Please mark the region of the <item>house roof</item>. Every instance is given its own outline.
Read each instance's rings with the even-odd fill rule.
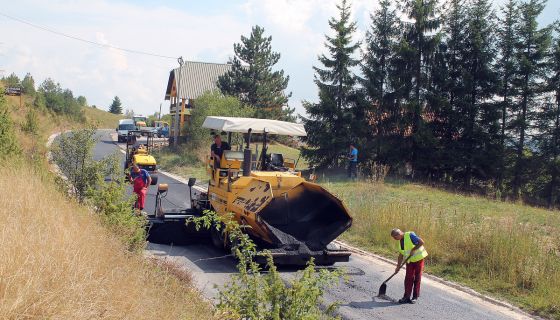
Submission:
[[[165,95],[165,100],[170,100],[172,88],[177,75],[179,79],[179,97],[187,99],[195,99],[207,91],[213,90],[217,89],[217,83],[218,77],[228,72],[231,68],[230,64],[209,63],[203,62],[186,61],[183,65],[180,76],[178,67],[170,72],[167,88]]]

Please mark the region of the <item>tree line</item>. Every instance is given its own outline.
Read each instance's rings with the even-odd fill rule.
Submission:
[[[460,186],[466,189],[494,193],[499,198],[522,199],[550,207],[560,204],[560,30],[558,23],[540,27],[537,20],[547,4],[544,0],[509,1],[498,10],[494,10],[489,0],[449,0],[442,6],[437,0],[399,0],[394,7],[390,0],[381,0],[379,9],[371,14],[371,22],[363,42],[352,40],[357,26],[351,19],[349,4],[344,0],[338,5],[339,15],[328,20],[333,36],[326,36],[325,53],[319,56],[320,67],[314,67],[319,96],[319,102],[303,102],[308,115],[302,118],[308,133],[304,154],[315,167],[338,167],[344,165],[349,143],[355,143],[360,151],[360,161],[365,168],[374,163],[390,166],[393,173],[408,166],[414,179]]]
[[[25,94],[33,98],[33,105],[38,108],[43,108],[54,112],[58,114],[64,114],[83,122],[85,119],[81,108],[88,106],[87,99],[82,95],[75,97],[73,91],[67,88],[64,88],[57,82],[50,78],[45,79],[37,88],[32,74],[27,73],[22,80],[13,72],[9,76],[0,78],[6,87],[16,87],[21,88],[23,94]],[[122,104],[119,97],[115,96],[111,104],[108,108],[109,112],[115,114],[122,114]],[[96,108],[93,104],[91,107]]]
[[[50,78],[46,79],[36,88],[34,77],[28,72],[22,80],[14,72],[8,76],[1,79],[6,87],[21,87],[22,93],[27,95],[33,99],[33,106],[40,110],[46,110],[51,111],[57,114],[66,115],[78,121],[84,121],[85,119],[82,108],[87,106],[87,99],[83,96],[75,97],[73,91],[67,88],[63,88],[61,85]]]

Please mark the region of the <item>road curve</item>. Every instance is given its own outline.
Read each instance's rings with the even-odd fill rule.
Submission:
[[[402,305],[375,297],[380,284],[395,270],[393,265],[372,256],[353,254],[348,263],[337,263],[335,267],[344,269],[348,276],[348,281],[342,281],[326,291],[324,298],[327,304],[339,302],[338,313],[345,319],[451,319],[455,320],[470,319],[530,319],[531,317],[515,308],[496,304],[426,277],[422,279],[422,292],[420,300],[414,305]],[[227,282],[235,271],[235,260],[222,251],[215,249],[206,239],[199,239],[189,245],[173,246],[149,243],[145,254],[172,260],[190,271],[199,290],[208,298],[214,299],[218,293],[216,288]],[[161,174],[158,183],[169,183],[169,194],[163,204],[165,208],[179,208],[188,206],[188,189],[183,179],[171,175]],[[97,134],[98,142],[94,150],[94,158],[100,159],[112,153],[119,152],[122,148],[111,138],[112,130],[99,130]],[[404,271],[401,271],[388,285],[387,295],[395,300],[403,294]],[[148,194],[146,210],[154,207],[155,189],[152,185]],[[294,270],[281,270],[283,278],[288,279],[294,274]]]

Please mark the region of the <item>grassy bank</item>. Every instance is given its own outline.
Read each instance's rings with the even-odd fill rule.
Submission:
[[[0,319],[35,318],[85,319],[98,318],[123,319],[210,319],[212,312],[210,307],[191,286],[188,279],[180,279],[165,272],[165,266],[157,266],[147,261],[139,255],[129,254],[119,240],[102,226],[96,217],[84,207],[71,202],[60,194],[52,191],[57,188],[49,177],[23,165],[4,167],[0,168],[0,185],[10,187],[5,189],[6,195],[0,199],[0,212],[5,218],[0,233],[0,297]]]
[[[0,298],[0,319],[159,319],[212,319],[213,309],[193,287],[187,271],[179,269],[170,263],[149,261],[140,254],[128,251],[121,235],[111,232],[106,220],[86,206],[80,205],[63,194],[59,185],[55,183],[55,176],[48,171],[45,157],[47,137],[53,132],[77,129],[94,124],[111,127],[116,117],[100,110],[84,108],[86,122],[76,122],[70,118],[47,111],[40,112],[29,104],[19,108],[19,97],[7,97],[6,101],[0,99],[1,107],[8,107],[9,134],[3,133],[18,145],[18,152],[9,156],[5,152],[6,143],[0,139],[0,156],[4,164],[0,169],[0,185],[4,186],[4,196],[0,201],[0,212],[5,218],[0,233]],[[24,97],[24,102],[29,102],[30,98]]]
[[[560,232],[560,212],[540,209],[517,204],[497,202],[478,197],[459,195],[415,184],[374,184],[362,182],[324,182],[325,186],[340,197],[349,208],[354,218],[353,227],[342,236],[343,240],[373,252],[395,258],[394,242],[389,236],[390,230],[396,226],[404,230],[414,230],[425,240],[429,256],[426,271],[500,297],[504,297],[533,312],[554,318],[560,318],[560,247],[557,236]]]
[[[206,156],[202,150],[198,150],[192,151],[187,145],[180,145],[178,152],[169,147],[165,147],[154,152],[154,155],[160,168],[161,169],[178,175],[186,178],[193,177],[200,181],[208,181],[208,176],[204,160]]]

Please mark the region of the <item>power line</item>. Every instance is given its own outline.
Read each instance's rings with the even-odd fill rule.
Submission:
[[[174,60],[178,58],[175,57],[168,56],[147,52],[138,50],[130,49],[114,46],[109,44],[105,44],[85,39],[70,35],[35,24],[16,17],[11,16],[4,13],[0,12],[0,16],[3,16],[10,19],[30,26],[35,28],[55,34],[61,36],[93,45],[103,48],[108,48],[122,51],[130,53],[139,54]]]

